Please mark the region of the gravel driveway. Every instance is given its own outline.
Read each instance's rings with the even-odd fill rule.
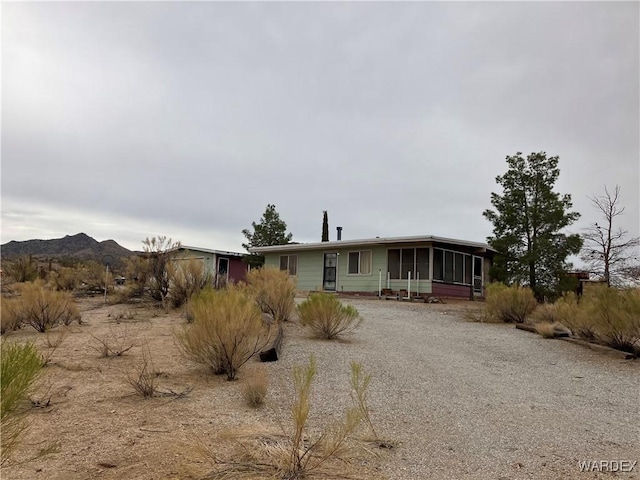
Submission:
[[[316,357],[319,371],[314,393],[315,421],[336,415],[348,400],[348,375],[350,360],[362,361],[373,377],[369,392],[372,419],[380,436],[398,443],[384,464],[384,474],[391,479],[416,479],[611,478],[611,473],[581,473],[577,463],[582,460],[640,461],[640,363],[611,357],[559,340],[546,340],[537,335],[515,329],[512,325],[471,323],[463,319],[461,306],[415,304],[375,300],[345,300],[359,310],[366,322],[347,342],[332,342],[296,337],[287,340],[278,369],[302,363],[312,352]],[[640,478],[640,465],[630,473],[617,474],[622,478]]]

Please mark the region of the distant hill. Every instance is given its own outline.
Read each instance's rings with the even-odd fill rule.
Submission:
[[[95,260],[102,263],[107,256],[111,256],[110,263],[118,263],[121,258],[137,254],[121,246],[113,240],[107,240],[100,242],[82,232],[75,235],[68,235],[62,238],[46,240],[11,241],[0,246],[0,256],[8,259],[19,256],[30,255],[40,259],[56,259],[69,258],[81,260]]]

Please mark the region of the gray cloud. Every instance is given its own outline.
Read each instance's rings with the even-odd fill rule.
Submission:
[[[83,231],[137,248],[142,237],[164,233],[205,247],[241,250],[241,230],[260,217],[267,203],[274,203],[298,241],[318,240],[323,210],[328,210],[332,233],[342,224],[345,238],[429,234],[483,240],[492,230],[481,214],[496,188],[494,177],[505,172],[505,155],[543,150],[561,157],[560,192],[573,194],[575,208],[584,215],[574,231],[598,218],[585,197],[602,191],[602,185],[620,184],[627,211],[624,227],[639,235],[639,5],[635,3],[111,3],[11,3],[3,5],[2,241],[58,236]]]

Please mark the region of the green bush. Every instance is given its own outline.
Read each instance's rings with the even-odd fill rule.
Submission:
[[[247,286],[248,290],[255,300],[262,311],[272,316],[275,321],[279,322],[288,320],[295,307],[294,301],[296,288],[294,283],[287,273],[274,267],[264,267],[251,270],[246,276]]]
[[[268,345],[275,330],[263,321],[261,311],[244,289],[234,286],[230,286],[223,290],[217,291],[206,289],[194,298],[190,305],[193,316],[193,323],[186,325],[182,331],[176,335],[181,349],[191,359],[210,368],[217,374],[225,373],[228,380],[235,380],[239,368]]]
[[[1,462],[8,460],[12,451],[19,441],[20,435],[27,426],[20,409],[21,403],[25,400],[30,389],[42,368],[42,360],[33,344],[10,343],[3,339],[1,343],[2,354],[0,364],[0,420],[2,435],[0,436]]]
[[[528,315],[529,315],[535,310],[537,303],[531,290],[517,285],[509,286],[499,283],[492,283],[487,287],[486,308],[488,316],[507,323],[523,323]]]
[[[310,295],[308,299],[299,304],[296,309],[301,324],[311,329],[314,334],[319,337],[329,339],[333,339],[342,334],[349,333],[361,325],[363,320],[359,315],[358,311],[352,306],[342,304],[334,295],[325,293],[316,293]]]

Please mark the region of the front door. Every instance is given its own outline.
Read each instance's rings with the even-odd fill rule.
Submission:
[[[483,276],[482,272],[483,268],[483,258],[475,256],[473,258],[473,290],[474,296],[483,296]]]
[[[336,291],[337,262],[337,253],[325,253],[324,256],[323,281],[323,290],[328,291]]]
[[[217,273],[216,275],[215,282],[217,287],[221,287],[226,285],[228,280],[229,260],[228,258],[218,257]]]

